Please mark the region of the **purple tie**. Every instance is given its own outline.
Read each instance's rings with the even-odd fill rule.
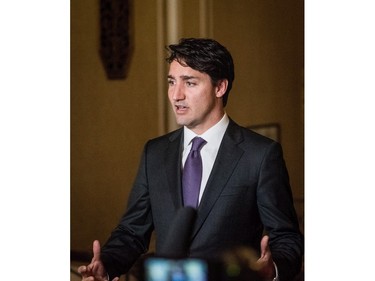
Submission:
[[[198,200],[201,182],[202,174],[202,161],[200,153],[200,150],[206,142],[205,140],[199,137],[195,137],[192,141],[192,145],[191,150],[186,160],[183,171],[182,182],[183,194],[184,206],[190,206],[196,208],[198,205]]]

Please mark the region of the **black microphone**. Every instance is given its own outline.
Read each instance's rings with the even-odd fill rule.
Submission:
[[[186,258],[188,254],[189,250],[191,235],[196,217],[196,209],[189,207],[183,207],[177,211],[176,215],[172,221],[171,226],[166,237],[165,243],[161,247],[158,256],[168,258]]]

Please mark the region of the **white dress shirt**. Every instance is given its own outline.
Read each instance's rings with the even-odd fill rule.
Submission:
[[[200,188],[199,201],[200,202],[214,163],[222,140],[225,132],[229,123],[229,119],[226,113],[225,113],[221,120],[216,124],[201,135],[196,134],[188,128],[184,127],[184,147],[182,157],[182,168],[191,149],[192,142],[191,142],[194,137],[198,136],[204,139],[207,143],[202,147],[201,151],[202,165],[203,169],[202,174],[202,179]]]

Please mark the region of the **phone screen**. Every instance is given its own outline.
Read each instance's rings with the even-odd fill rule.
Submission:
[[[146,281],[208,281],[208,266],[206,261],[198,259],[174,259],[160,258],[153,257],[145,260],[144,263],[144,272]]]

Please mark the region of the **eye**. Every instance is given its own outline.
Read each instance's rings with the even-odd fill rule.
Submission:
[[[168,84],[171,86],[175,84],[175,80],[171,79],[168,79]]]
[[[196,85],[196,83],[189,81],[187,81],[186,84],[188,87],[192,87]]]

